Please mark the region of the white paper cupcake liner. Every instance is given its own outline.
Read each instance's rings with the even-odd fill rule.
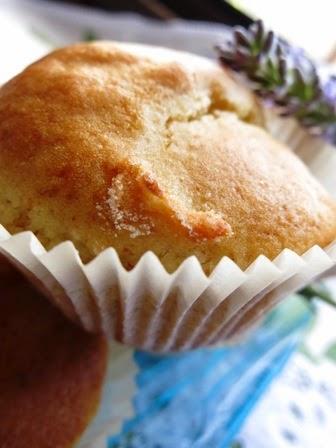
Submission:
[[[29,231],[12,236],[0,225],[0,253],[16,266],[73,321],[79,323],[88,331],[104,333],[109,338],[137,348],[160,352],[169,352],[211,345],[236,338],[250,328],[283,297],[300,288],[336,265],[336,241],[325,249],[315,246],[301,256],[288,249],[283,250],[273,261],[261,255],[243,272],[233,261],[226,257],[220,261],[210,276],[205,275],[196,257],[187,258],[173,274],[167,273],[159,259],[151,252],[146,253],[130,272],[124,269],[115,250],[111,248],[104,251],[88,264],[83,264],[72,242],[65,242],[47,252],[37,238]],[[308,137],[292,120],[284,120],[269,116],[268,121],[272,133],[291,146],[308,165],[313,174],[336,196],[336,152],[319,140]]]
[[[146,253],[132,271],[125,271],[115,251],[109,248],[87,265],[83,264],[73,244],[68,241],[47,252],[34,235],[29,231],[11,237],[4,229],[0,228],[0,251],[32,281],[71,319],[82,324],[88,331],[103,331],[110,339],[116,339],[125,344],[148,350],[164,352],[207,346],[232,337],[241,330],[241,321],[244,328],[250,324],[283,296],[307,283],[314,277],[331,268],[336,262],[336,243],[324,250],[316,246],[301,257],[289,250],[284,250],[273,262],[262,255],[243,273],[233,261],[225,257],[219,263],[210,277],[206,277],[196,257],[187,258],[175,273],[168,274],[157,257],[152,253]],[[251,306],[259,312],[246,322],[243,317],[250,312]],[[257,305],[263,302],[266,296],[267,300],[260,310]]]
[[[239,314],[223,329],[218,337],[228,340],[232,338],[234,339],[237,334],[241,335],[248,330],[253,328],[254,325],[259,322],[262,317],[282,299],[293,291],[300,289],[309,283],[315,278],[322,274],[327,273],[329,269],[335,266],[336,254],[336,241],[323,252],[317,245],[305,253],[299,260],[305,262],[296,273],[292,273],[287,279],[273,289],[269,290],[266,294],[261,297],[256,297],[252,300],[246,303]]]

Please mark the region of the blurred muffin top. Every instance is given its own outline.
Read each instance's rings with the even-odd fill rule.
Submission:
[[[278,143],[260,127],[262,115],[253,95],[213,62],[193,55],[152,47],[103,42],[90,44],[80,44],[57,50],[29,67],[0,89],[0,221],[11,233],[29,229],[49,248],[67,239],[72,240],[86,262],[111,245],[116,249],[125,267],[131,269],[146,250],[153,250],[169,271],[175,270],[186,257],[195,254],[208,274],[225,254],[245,269],[260,253],[273,258],[286,247],[302,253],[316,243],[324,247],[336,237],[336,207],[334,202],[303,165],[287,148]]]
[[[96,410],[105,374],[107,355],[107,346],[104,337],[89,335],[67,320],[41,296],[32,289],[19,274],[0,275],[1,285],[0,321],[0,446],[4,448],[25,448],[70,447],[82,434]]]

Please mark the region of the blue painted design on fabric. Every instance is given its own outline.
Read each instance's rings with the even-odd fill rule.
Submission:
[[[233,347],[206,349],[168,356],[159,356],[136,351],[133,358],[140,369],[135,378],[137,391],[133,399],[135,416],[124,423],[120,434],[110,437],[107,444],[108,448],[189,448],[228,447],[237,434],[242,424],[261,395],[273,379],[278,374],[297,345],[303,330],[307,325],[311,316],[307,309],[298,307],[292,317],[288,313],[288,309],[280,308],[279,312],[271,315],[260,329],[256,330],[247,342]]]

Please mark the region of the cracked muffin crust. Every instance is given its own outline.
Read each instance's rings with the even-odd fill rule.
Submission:
[[[48,249],[67,239],[73,241],[84,261],[88,261],[110,245],[116,249],[125,267],[129,270],[148,249],[156,253],[168,271],[174,271],[187,256],[196,255],[208,274],[225,254],[245,269],[260,253],[273,258],[286,246],[300,254],[315,244],[325,246],[336,237],[336,205],[303,165],[289,150],[275,141],[261,128],[262,114],[252,94],[211,61],[184,53],[152,47],[101,42],[92,44],[79,44],[56,51],[29,67],[0,90],[0,222],[12,233],[31,229]]]

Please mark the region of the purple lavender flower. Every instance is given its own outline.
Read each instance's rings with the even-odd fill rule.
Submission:
[[[240,27],[234,28],[229,38],[216,47],[221,62],[234,70],[242,73],[249,81],[251,86],[258,94],[264,98],[267,104],[277,105],[282,115],[293,116],[314,135],[320,135],[336,144],[336,76],[329,75],[325,78],[319,74],[316,66],[303,49],[291,45],[283,39],[277,36],[271,31],[266,31],[262,21],[256,21],[247,30]]]
[[[335,75],[331,75],[325,82],[322,86],[323,96],[326,102],[334,111],[335,114],[336,110],[336,77]]]

